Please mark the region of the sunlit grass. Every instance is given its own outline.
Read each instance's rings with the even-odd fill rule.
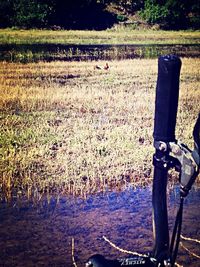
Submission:
[[[132,30],[125,28],[121,28],[119,27],[108,30],[102,31],[70,31],[62,30],[58,31],[46,30],[20,30],[4,29],[0,29],[0,44],[67,44],[116,44],[181,44],[199,44],[200,40],[200,31],[164,31],[142,30]]]
[[[95,192],[112,187],[122,188],[129,184],[142,186],[152,182],[152,156],[154,151],[152,134],[153,128],[155,90],[157,75],[157,60],[138,60],[113,61],[109,62],[110,67],[109,71],[94,69],[95,62],[58,62],[46,63],[42,62],[29,64],[0,63],[0,130],[0,184],[1,192],[9,198],[11,193],[33,195],[39,192],[66,192],[76,194],[85,194],[89,192]],[[181,77],[179,111],[178,111],[176,136],[192,147],[192,130],[195,120],[200,109],[199,103],[200,95],[198,88],[200,59],[183,59]],[[99,60],[98,65],[104,66],[105,62]]]

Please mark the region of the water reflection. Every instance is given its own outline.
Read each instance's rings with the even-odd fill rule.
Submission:
[[[9,204],[1,203],[0,210],[0,266],[8,267],[37,266],[42,266],[69,267],[73,266],[71,256],[71,241],[73,237],[75,241],[75,259],[78,267],[84,266],[84,263],[91,254],[98,253],[102,254],[111,259],[117,257],[127,256],[111,247],[102,237],[105,236],[118,246],[127,250],[143,252],[148,252],[152,250],[153,243],[152,240],[151,189],[134,189],[130,188],[122,192],[110,192],[89,196],[86,200],[79,198],[63,197],[58,200],[53,198],[49,200],[43,198],[38,205],[29,202],[21,201]],[[185,205],[183,227],[183,235],[200,239],[200,216],[199,212],[200,206],[200,190],[193,190],[185,201]],[[170,229],[172,228],[178,204],[178,194],[177,189],[169,194],[169,221]],[[200,261],[190,256],[182,249],[180,249],[178,262],[186,266],[200,266]],[[195,253],[200,254],[199,246],[191,242],[184,241],[184,244]]]
[[[73,60],[116,60],[124,59],[141,58],[157,58],[159,55],[172,53],[182,57],[198,57],[200,52],[199,48],[199,44],[189,44],[181,45],[183,44],[169,45],[156,44],[144,45],[127,45],[129,44],[109,45],[102,44],[96,45],[79,45],[71,44],[73,45],[51,44],[23,44],[1,45],[0,43],[0,60],[4,60],[14,62],[32,62],[40,60],[50,61],[57,60],[64,60],[68,61]]]

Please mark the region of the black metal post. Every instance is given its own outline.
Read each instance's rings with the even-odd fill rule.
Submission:
[[[169,251],[169,242],[168,219],[167,204],[166,195],[167,179],[170,161],[168,158],[168,153],[163,153],[157,149],[153,161],[155,167],[154,168],[153,192],[152,194],[153,216],[153,230],[155,243],[154,250],[154,257],[160,262],[161,262],[170,258]]]
[[[156,150],[153,161],[154,167],[153,194],[152,193],[153,216],[153,227],[155,244],[154,247],[154,256],[161,264],[168,260],[170,256],[169,253],[169,240],[168,219],[166,195],[166,191],[168,171],[171,163],[169,153],[168,142],[175,142],[175,128],[178,103],[179,89],[179,80],[181,65],[181,61],[177,56],[171,55],[159,57],[158,64],[158,75],[156,91],[155,116],[154,127],[154,142]]]

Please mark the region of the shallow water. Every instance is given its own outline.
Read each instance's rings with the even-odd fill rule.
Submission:
[[[182,57],[198,57],[200,54],[200,45],[196,44],[189,44],[181,45],[183,44],[169,45],[156,44],[150,45],[107,45],[103,44],[95,45],[72,45],[50,44],[14,44],[12,45],[0,45],[0,60],[4,60],[12,62],[32,62],[40,60],[50,61],[59,60],[63,60],[67,61],[74,60],[117,60],[123,59],[144,58],[156,58],[161,55],[166,54],[175,54]]]
[[[9,204],[3,203],[0,204],[0,266],[5,267],[26,267],[39,266],[72,267],[72,237],[75,241],[75,250],[74,248],[75,260],[78,267],[82,267],[89,256],[96,253],[102,254],[110,259],[123,257],[127,255],[110,246],[102,237],[105,236],[117,245],[123,249],[145,253],[151,251],[153,246],[151,207],[151,190],[147,188],[145,189],[136,189],[130,188],[122,192],[108,192],[89,196],[85,199],[69,197],[62,197],[57,201],[52,197],[48,202],[47,198],[43,198],[39,204],[19,200]],[[200,239],[200,189],[191,191],[185,202],[182,234],[189,237]],[[169,225],[171,231],[178,205],[178,194],[176,189],[168,195],[169,205]],[[200,266],[200,260],[190,255],[185,250],[180,249],[177,261],[185,266],[195,267]],[[189,241],[182,241],[192,252],[200,254],[200,245]]]

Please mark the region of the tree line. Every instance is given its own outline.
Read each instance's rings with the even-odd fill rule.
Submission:
[[[112,27],[112,25],[121,21],[124,21],[136,13],[144,20],[151,25],[157,24],[164,29],[185,29],[190,28],[199,29],[200,25],[200,0],[114,0],[28,0],[0,0],[0,28],[12,27],[27,28],[53,28],[76,29],[96,29],[100,30]],[[114,6],[119,12],[113,12],[113,9],[108,7]]]

